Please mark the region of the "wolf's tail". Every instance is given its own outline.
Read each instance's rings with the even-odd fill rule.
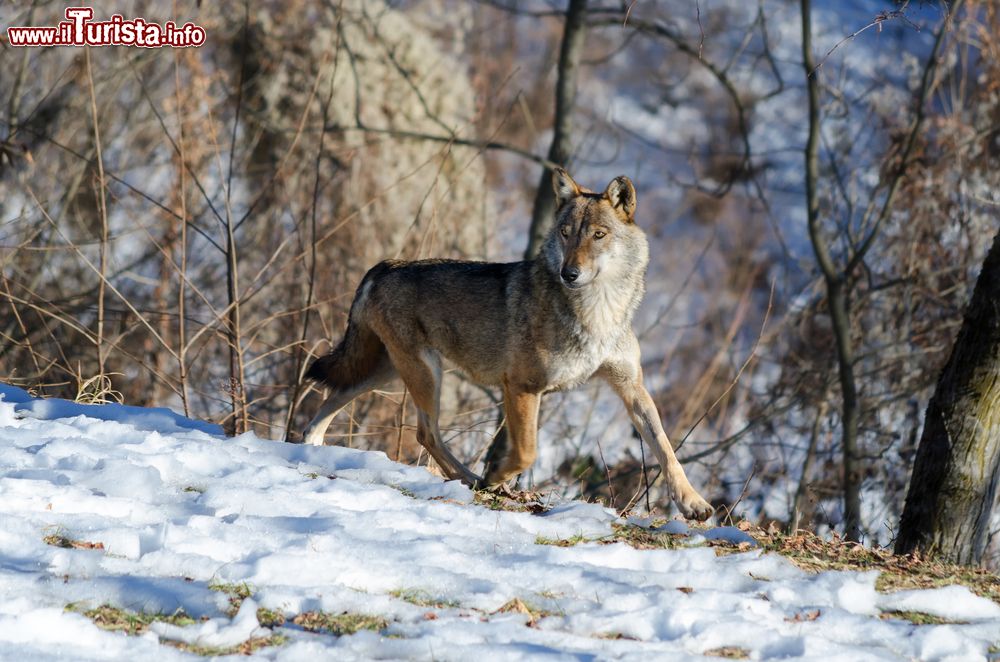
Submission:
[[[345,389],[361,384],[388,360],[386,348],[380,339],[365,321],[364,308],[374,269],[366,275],[359,287],[351,308],[347,329],[344,336],[337,346],[328,354],[318,358],[310,365],[305,374],[306,378],[323,384],[334,389]]]

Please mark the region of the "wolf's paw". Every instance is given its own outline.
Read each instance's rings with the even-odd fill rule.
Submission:
[[[453,480],[459,480],[468,487],[472,489],[482,489],[484,485],[484,479],[463,466],[457,467],[449,478]]]
[[[512,478],[516,477],[517,473],[502,472],[496,467],[489,467],[480,483],[479,488],[494,491],[501,493],[505,490],[509,490],[509,484]]]
[[[477,489],[493,493],[498,496],[512,499],[516,497],[516,493],[507,482],[502,482],[491,484],[484,479]]]
[[[712,515],[714,511],[713,507],[696,492],[693,489],[686,493],[678,496],[673,499],[685,518],[700,521],[705,521]]]

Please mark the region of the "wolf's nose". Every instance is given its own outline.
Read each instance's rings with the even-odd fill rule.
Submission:
[[[575,282],[580,275],[580,269],[577,267],[564,267],[561,271],[561,275],[562,279],[568,282]]]

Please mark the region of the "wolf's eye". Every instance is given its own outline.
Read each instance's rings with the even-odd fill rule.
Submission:
[[[593,236],[594,238],[598,240],[603,238],[606,236],[606,232],[602,231],[596,231]]]
[[[570,233],[570,229],[568,225],[565,225],[561,226],[560,231],[563,237],[568,237]]]

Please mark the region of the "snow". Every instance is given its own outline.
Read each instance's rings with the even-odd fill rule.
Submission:
[[[1000,616],[1000,605],[974,594],[965,587],[952,585],[933,589],[916,591],[908,590],[880,596],[879,605],[882,610],[913,611],[952,620],[972,622],[997,620]]]
[[[256,614],[258,606],[254,599],[248,598],[243,601],[237,613],[232,619],[214,618],[197,625],[184,627],[164,622],[155,622],[150,625],[150,630],[161,638],[193,645],[224,648],[235,646],[254,636],[266,636],[268,632],[262,631]]]
[[[744,648],[753,659],[785,658],[823,660],[986,659],[989,647],[1000,640],[1000,607],[957,586],[880,595],[875,588],[877,572],[805,573],[780,556],[763,552],[745,532],[729,526],[700,531],[674,520],[657,531],[682,537],[675,549],[644,549],[603,541],[617,525],[650,527],[641,517],[623,521],[601,505],[567,501],[541,515],[495,510],[474,503],[471,490],[417,468],[393,463],[383,454],[336,447],[308,447],[261,439],[251,434],[225,439],[215,427],[160,410],[35,399],[19,389],[0,387],[0,651],[19,660],[190,659],[190,654],[160,643],[161,639],[223,649],[273,632],[258,621],[258,607],[280,612],[289,620],[275,630],[288,640],[256,651],[257,658],[285,660],[340,659],[690,659],[722,647]],[[180,608],[199,622],[186,626],[156,622],[140,637],[101,630],[79,611],[105,604],[135,611],[173,613]],[[290,622],[298,613],[317,612],[371,614],[387,619],[388,629],[341,636],[308,632]],[[953,622],[918,626],[904,620],[879,618],[883,611],[921,611]],[[210,587],[246,584],[253,594],[229,617],[229,596]],[[51,534],[104,546],[93,549],[56,547],[42,541]],[[719,541],[748,551],[718,556],[706,541]],[[565,548],[540,542],[576,537],[585,541]],[[533,613],[500,608],[518,599]]]

